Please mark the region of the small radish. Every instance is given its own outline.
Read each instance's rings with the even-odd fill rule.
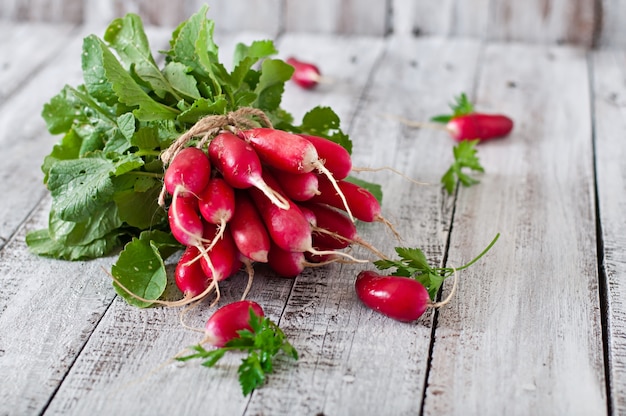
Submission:
[[[251,260],[264,263],[268,261],[268,254],[270,247],[270,238],[263,222],[249,195],[244,191],[238,191],[235,195],[235,202],[236,206],[235,210],[236,214],[229,223],[229,229],[232,237],[240,253]]]
[[[275,273],[282,277],[293,278],[300,274],[304,269],[308,263],[307,263],[304,252],[295,252],[283,250],[274,243],[272,243],[268,257],[268,265]]]
[[[219,232],[211,243],[206,250],[210,250],[217,240],[221,238],[226,228],[226,224],[230,221],[234,214],[235,210],[235,201],[234,190],[223,178],[215,177],[210,180],[208,184],[199,196],[198,205],[201,216],[208,222],[214,224],[218,225]]]
[[[199,262],[194,260],[201,254],[196,247],[190,246],[183,253],[177,264],[174,275],[176,285],[183,294],[185,298],[192,298],[204,292],[209,286],[210,282],[203,270]]]
[[[364,240],[358,235],[356,225],[342,212],[325,204],[313,203],[307,203],[300,206],[301,210],[307,209],[311,211],[315,217],[316,221],[315,226],[313,226],[313,244],[316,248],[325,250],[336,250],[345,248],[353,244],[357,244],[369,250],[381,258],[386,258],[386,256],[369,243]]]
[[[165,171],[164,180],[165,187],[168,193],[172,195],[176,194],[176,189],[179,188],[178,195],[182,196],[197,195],[206,187],[210,177],[211,168],[209,159],[203,151],[194,147],[187,147],[180,151],[174,158]]]
[[[321,79],[321,73],[317,66],[311,63],[301,61],[293,57],[289,57],[285,62],[294,67],[294,72],[292,76],[292,79],[296,84],[305,89],[311,89],[318,85]]]
[[[316,136],[301,134],[299,135],[312,143],[316,149],[319,157],[323,162],[325,167],[332,173],[333,177],[337,180],[345,179],[349,174],[352,169],[352,163],[350,154],[344,147],[328,139]]]
[[[170,227],[172,234],[177,241],[186,246],[200,246],[204,241],[202,236],[204,229],[203,223],[198,212],[198,199],[194,196],[180,197],[175,191],[171,206],[168,208],[168,218]]]
[[[223,132],[216,136],[209,145],[209,156],[211,161],[220,172],[228,184],[237,189],[247,189],[253,187],[258,189],[273,203],[278,206],[283,208],[287,207],[288,203],[283,196],[278,194],[265,183],[262,177],[262,165],[254,148],[240,138],[229,132]]]
[[[239,270],[242,265],[239,254],[231,235],[229,232],[225,232],[222,238],[216,241],[211,250],[206,252],[207,255],[200,258],[200,263],[205,274],[214,281],[218,282],[226,279]],[[204,232],[204,239],[213,242],[218,232],[217,226],[209,223],[205,223]]]
[[[324,165],[320,159],[315,146],[308,140],[298,135],[280,130],[268,128],[257,128],[248,130],[241,133],[244,138],[256,151],[262,161],[276,169],[295,174],[311,172],[316,169],[327,178],[329,183],[333,185],[338,196],[342,201],[345,209],[352,218],[349,206],[335,180],[332,174]]]
[[[470,114],[454,117],[446,124],[446,128],[452,137],[457,141],[478,139],[483,141],[495,138],[503,137],[509,134],[513,128],[513,120],[505,115],[499,114],[471,113]]]
[[[287,197],[294,201],[305,201],[310,199],[314,196],[319,193],[318,186],[318,176],[313,172],[294,174],[273,169],[272,174],[279,184]]]
[[[372,271],[363,271],[358,274],[355,284],[356,293],[359,298],[366,306],[387,316],[394,319],[405,322],[410,322],[418,319],[426,310],[431,304],[429,294],[426,288],[419,282],[411,278],[399,276],[384,276]]]
[[[287,209],[283,209],[273,204],[257,189],[251,189],[250,194],[255,204],[273,242],[284,250],[289,251],[304,252],[312,249],[312,243],[311,228],[309,222],[300,210],[293,202],[289,202]],[[280,189],[275,179],[265,172],[263,178],[268,185],[280,192]]]
[[[243,300],[230,303],[221,307],[213,313],[206,323],[205,328],[205,337],[202,343],[208,343],[213,346],[220,348],[224,346],[227,342],[239,337],[238,331],[245,330],[252,330],[249,323],[250,317],[250,309],[256,315],[260,317],[264,317],[264,311],[258,303],[248,300]]]
[[[377,221],[386,222],[382,216],[380,204],[373,194],[364,188],[351,182],[341,180],[336,183],[348,202],[351,211],[355,218],[365,222],[372,222]],[[324,203],[337,208],[345,210],[342,198],[331,183],[324,176],[319,176],[318,186],[321,193],[311,198],[310,202],[317,202]]]

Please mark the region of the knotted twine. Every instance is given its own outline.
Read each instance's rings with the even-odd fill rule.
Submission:
[[[187,131],[180,136],[166,149],[160,155],[164,168],[168,166],[177,154],[195,137],[202,137],[195,146],[201,150],[211,139],[224,130],[243,130],[255,128],[261,125],[262,127],[273,128],[271,121],[263,111],[259,109],[250,107],[243,107],[224,115],[211,115],[204,117],[199,120]],[[164,206],[166,191],[164,184],[158,199],[159,206]]]

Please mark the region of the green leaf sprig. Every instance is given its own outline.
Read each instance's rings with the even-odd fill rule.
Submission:
[[[454,98],[454,102],[450,106],[452,113],[450,114],[446,114],[438,115],[431,117],[430,121],[443,124],[447,123],[454,118],[474,112],[474,107],[473,105],[465,93],[461,93],[460,95]]]
[[[462,185],[468,187],[480,182],[477,179],[469,175],[462,170],[469,169],[476,172],[485,172],[477,156],[477,150],[475,147],[479,140],[467,140],[461,142],[453,148],[454,161],[446,172],[441,178],[441,182],[449,194],[452,194],[458,180]]]
[[[267,375],[274,372],[274,358],[281,353],[296,360],[298,359],[298,351],[288,342],[284,333],[270,318],[257,316],[251,308],[249,322],[251,330],[246,329],[238,331],[239,337],[227,342],[224,347],[208,350],[201,345],[190,347],[196,353],[176,358],[180,361],[186,361],[197,358],[204,359],[202,366],[213,367],[227,352],[236,351],[242,351],[248,354],[242,360],[238,370],[239,381],[244,397],[266,382]]]
[[[401,260],[378,260],[373,263],[378,269],[383,270],[396,268],[392,275],[397,276],[411,277],[420,282],[427,290],[432,301],[435,301],[438,292],[444,280],[455,272],[468,268],[486,254],[491,249],[501,235],[498,233],[486,248],[477,256],[469,262],[462,266],[456,268],[448,267],[439,267],[431,266],[422,250],[416,248],[396,247],[395,250]]]

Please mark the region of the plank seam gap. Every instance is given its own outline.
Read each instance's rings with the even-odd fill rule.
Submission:
[[[612,416],[614,413],[612,398],[612,388],[610,344],[609,341],[610,336],[609,325],[609,293],[608,277],[606,271],[604,260],[604,249],[603,230],[601,220],[601,210],[598,189],[597,140],[594,96],[595,92],[594,75],[594,71],[592,59],[592,53],[587,53],[587,69],[588,67],[591,122],[592,156],[593,180],[594,185],[593,190],[596,239],[596,250],[599,300],[604,364],[607,414]]]

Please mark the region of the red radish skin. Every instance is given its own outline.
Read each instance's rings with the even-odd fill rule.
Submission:
[[[480,139],[478,140],[483,141],[495,138],[503,137],[509,134],[513,128],[514,123],[512,119],[504,115],[497,114],[471,113],[469,114],[455,117],[446,124],[446,128],[454,139],[458,141]]]
[[[300,210],[307,220],[311,227],[315,227],[317,224],[317,220],[313,211],[307,207],[301,204],[298,206]]]
[[[203,218],[210,223],[223,226],[233,217],[235,209],[235,196],[234,189],[222,178],[215,177],[210,180],[208,184],[199,196],[198,207]]]
[[[293,278],[300,274],[305,268],[307,264],[304,252],[293,252],[284,250],[275,244],[272,244],[268,256],[268,265],[275,273],[282,277],[289,278]]]
[[[203,270],[206,275],[213,280],[218,282],[226,279],[238,271],[241,267],[242,263],[239,257],[239,253],[232,238],[230,232],[225,232],[222,238],[218,239],[210,251],[206,252],[206,255],[200,258],[200,263]],[[209,223],[205,223],[204,239],[213,241],[218,232],[217,226]]]
[[[303,206],[303,207],[312,211],[316,219],[316,225],[313,229],[313,243],[315,247],[323,247],[334,250],[346,248],[359,239],[355,224],[344,214],[335,209],[323,204],[310,203]]]
[[[248,194],[244,191],[238,191],[235,196],[236,214],[229,223],[229,229],[236,246],[242,255],[254,261],[265,263],[268,261],[268,255],[270,247],[270,237],[258,212]]]
[[[312,249],[312,241],[311,228],[309,222],[299,209],[294,203],[290,202],[287,209],[282,209],[269,201],[261,192],[256,189],[251,189],[250,194],[257,207],[270,236],[271,240],[282,249],[287,251],[304,252]],[[280,188],[274,179],[266,172],[263,179],[273,188],[280,192]]]
[[[277,169],[296,174],[310,172],[318,168],[320,163],[317,151],[311,142],[295,134],[280,130],[268,128],[256,128],[241,132],[244,138],[254,149],[257,153],[261,161]]]
[[[383,221],[380,204],[373,194],[372,194],[364,188],[350,182],[344,181],[337,181],[338,186],[344,195],[350,209],[355,218],[365,222]],[[325,177],[320,175],[318,185],[321,194],[312,197],[310,202],[315,202],[324,203],[337,208],[345,210],[343,201],[331,183]]]
[[[284,197],[279,195],[266,184],[262,177],[263,169],[259,158],[254,148],[249,144],[230,132],[223,132],[216,136],[211,142],[208,149],[211,162],[222,175],[228,184],[237,189],[247,189],[253,187],[258,189],[277,206],[285,208],[288,204]]]
[[[323,161],[324,165],[332,174],[336,180],[341,180],[346,178],[352,170],[352,163],[350,154],[344,147],[328,139],[316,136],[300,134],[300,136],[311,142],[316,149],[319,159]]]
[[[258,128],[248,130],[241,132],[244,139],[251,144],[258,154],[262,161],[276,169],[296,174],[301,173],[311,172],[316,169],[327,178],[329,183],[333,186],[338,197],[342,200],[344,208],[352,218],[351,210],[342,192],[338,187],[332,174],[323,164],[319,159],[319,156],[315,147],[310,141],[298,135],[283,131],[269,128]]]
[[[238,331],[247,329],[252,330],[249,323],[250,317],[250,308],[258,317],[264,317],[264,311],[258,303],[248,300],[243,300],[230,303],[219,308],[213,314],[207,321],[205,327],[205,339],[201,342],[208,343],[215,347],[221,348],[228,342],[239,337]]]
[[[172,234],[177,241],[186,246],[200,246],[204,241],[202,236],[204,229],[203,223],[198,213],[198,200],[195,196],[179,197],[175,191],[171,206],[168,208],[168,218]]]
[[[287,197],[294,201],[306,201],[310,199],[314,196],[319,193],[318,186],[318,177],[314,172],[310,172],[298,174],[294,174],[276,170],[272,170],[272,174],[279,184]]]
[[[164,180],[165,187],[168,193],[172,195],[176,192],[176,188],[180,188],[178,192],[180,196],[198,195],[206,186],[210,177],[211,167],[209,159],[203,151],[194,147],[187,147],[180,151],[174,158],[165,171]]]
[[[191,246],[186,248],[178,262],[174,273],[176,285],[183,294],[185,298],[192,298],[204,292],[209,287],[210,281],[203,271],[200,263],[196,260],[200,254],[199,250],[195,247]]]
[[[285,62],[294,67],[294,72],[292,76],[292,79],[296,84],[305,89],[311,89],[317,86],[321,79],[321,74],[319,68],[314,64],[302,61],[290,56]]]
[[[363,271],[358,274],[355,284],[355,287],[358,298],[368,307],[393,319],[404,322],[409,322],[417,320],[426,310],[431,305],[428,292],[424,286],[416,280],[410,278],[398,276],[384,276],[372,271]]]

